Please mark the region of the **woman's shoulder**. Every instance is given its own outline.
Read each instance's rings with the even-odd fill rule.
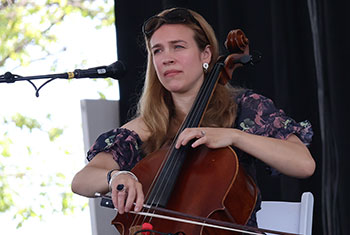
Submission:
[[[274,101],[266,96],[263,95],[255,92],[255,91],[249,89],[245,89],[240,92],[236,97],[236,102],[238,105],[239,109],[245,110],[249,110],[259,112],[265,111],[266,112],[272,111],[276,111],[277,108],[275,106]]]
[[[144,142],[149,138],[150,134],[150,133],[146,124],[142,118],[140,117],[136,117],[122,126],[122,128],[124,128],[134,132],[137,133],[143,143]]]
[[[241,103],[246,101],[249,100],[255,100],[266,99],[266,97],[262,95],[257,93],[254,91],[250,89],[245,89],[241,88],[243,89],[238,89],[236,92],[236,97],[235,95],[236,101],[237,103]]]

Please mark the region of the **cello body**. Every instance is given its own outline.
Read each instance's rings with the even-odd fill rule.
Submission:
[[[230,147],[212,150],[203,146],[189,151],[183,167],[175,185],[174,189],[166,207],[169,209],[187,214],[195,215],[244,225],[250,217],[256,201],[257,190],[253,181],[245,172],[243,168],[239,166],[237,155]],[[148,192],[164,159],[167,149],[161,149],[143,159],[131,170],[139,178],[142,184],[144,192]],[[183,231],[186,234],[236,234],[231,231],[227,231],[189,224],[170,221],[166,221],[162,219],[152,218],[151,222],[155,230],[166,233]],[[112,222],[121,234],[130,235],[141,229],[141,224],[145,221],[145,217],[132,214],[117,215]],[[237,212],[232,215],[232,211]]]

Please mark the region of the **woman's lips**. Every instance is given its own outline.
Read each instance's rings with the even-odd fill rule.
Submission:
[[[164,76],[167,77],[175,76],[176,75],[182,72],[179,70],[168,70],[164,72]]]

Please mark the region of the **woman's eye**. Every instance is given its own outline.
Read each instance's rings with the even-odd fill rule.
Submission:
[[[175,45],[176,50],[178,48],[184,48],[184,46],[180,45]]]
[[[162,50],[158,49],[154,49],[153,52],[154,55],[160,52]]]

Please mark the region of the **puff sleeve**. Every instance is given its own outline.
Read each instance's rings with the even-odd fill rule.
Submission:
[[[144,157],[141,150],[142,141],[136,132],[123,128],[118,128],[109,131],[100,135],[95,142],[88,151],[87,156],[87,160],[90,161],[100,152],[107,152],[112,154],[113,158],[118,164],[121,170],[131,170],[135,165],[139,161]]]

